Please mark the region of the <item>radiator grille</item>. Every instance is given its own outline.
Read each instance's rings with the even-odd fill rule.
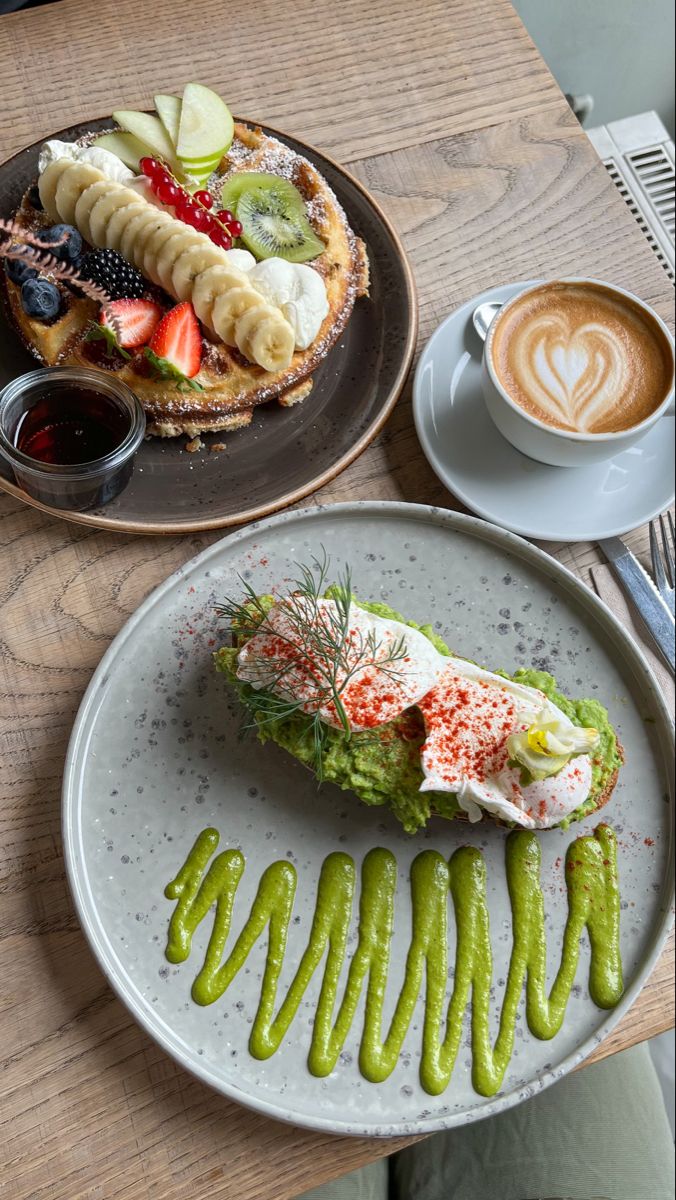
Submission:
[[[655,113],[646,113],[588,131],[589,136],[603,161],[613,182],[629,208],[672,283],[676,279],[674,247],[675,225],[675,209],[674,192],[676,176],[674,165],[674,147],[663,125]]]
[[[676,175],[673,163],[662,146],[658,146],[628,154],[627,158],[641,183],[666,231],[673,242],[675,233],[675,211],[674,188]]]
[[[616,162],[612,158],[603,161],[609,174],[646,237],[650,245],[672,282],[676,281],[676,275],[673,264],[665,254],[651,227],[647,222]]]

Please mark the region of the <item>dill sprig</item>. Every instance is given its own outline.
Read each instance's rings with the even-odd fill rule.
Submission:
[[[353,600],[351,571],[347,566],[331,590],[332,605],[319,606],[326,595],[330,561],[323,548],[321,558],[312,557],[311,565],[300,564],[290,594],[283,599],[285,630],[269,622],[270,602],[258,596],[249,583],[239,576],[244,595],[239,599],[228,599],[216,608],[217,614],[229,621],[235,644],[240,646],[256,635],[269,634],[280,651],[265,658],[264,675],[260,687],[250,683],[242,689],[242,699],[252,717],[249,727],[273,723],[300,714],[307,719],[313,745],[312,760],[317,777],[322,780],[322,761],[330,727],[321,717],[321,709],[331,708],[347,741],[352,732],[343,699],[346,689],[357,674],[372,666],[392,679],[400,674],[396,665],[407,653],[404,635],[385,647],[372,629],[366,633],[349,625]],[[303,695],[293,697],[299,683],[303,683]],[[311,687],[309,696],[306,687],[309,681]]]

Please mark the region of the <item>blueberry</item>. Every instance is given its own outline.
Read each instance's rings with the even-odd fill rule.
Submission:
[[[66,224],[57,224],[45,230],[40,230],[37,235],[42,242],[50,244],[59,242],[64,235],[67,239],[60,244],[52,246],[51,253],[60,260],[66,263],[73,263],[79,258],[82,248],[82,237],[76,228]]]
[[[38,273],[37,269],[30,265],[30,260],[28,254],[26,257],[21,259],[8,258],[6,261],[6,270],[8,278],[19,287],[28,279],[37,277]]]
[[[61,302],[60,293],[56,286],[43,278],[28,278],[23,284],[21,290],[21,302],[24,310],[27,315],[42,321],[50,320],[57,315]]]
[[[41,201],[38,184],[33,184],[29,190],[28,195],[28,202],[33,208],[39,211],[43,211],[43,205]]]

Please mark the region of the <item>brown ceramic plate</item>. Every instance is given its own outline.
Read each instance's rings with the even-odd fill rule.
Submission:
[[[274,129],[262,127],[308,158],[328,181],[345,210],[353,229],[366,243],[371,272],[370,298],[358,300],[345,332],[315,373],[312,395],[303,403],[287,410],[274,403],[256,408],[251,426],[241,431],[203,436],[204,449],[194,454],[185,453],[186,438],[147,440],[139,451],[133,478],[123,493],[104,508],[83,513],[44,509],[56,516],[83,524],[137,533],[182,533],[222,527],[256,519],[298,501],[336,476],[366,448],[390,414],[403,386],[414,351],[417,328],[417,304],[412,274],[399,238],[378,205],[355,178],[317,150]],[[41,140],[0,165],[0,216],[8,217],[35,176]],[[0,387],[35,366],[35,361],[2,316]],[[71,142],[87,130],[110,127],[110,117],[69,127],[50,136]],[[8,467],[0,464],[0,488],[38,508],[45,508],[14,485]],[[227,450],[212,453],[208,448],[211,441],[226,442]]]

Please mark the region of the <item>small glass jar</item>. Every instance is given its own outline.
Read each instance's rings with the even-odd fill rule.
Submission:
[[[51,507],[80,511],[106,504],[122,491],[132,476],[135,454],[145,434],[145,415],[138,399],[126,385],[112,376],[91,368],[58,366],[37,369],[14,380],[0,392],[0,454],[10,466],[17,482],[30,496]]]

